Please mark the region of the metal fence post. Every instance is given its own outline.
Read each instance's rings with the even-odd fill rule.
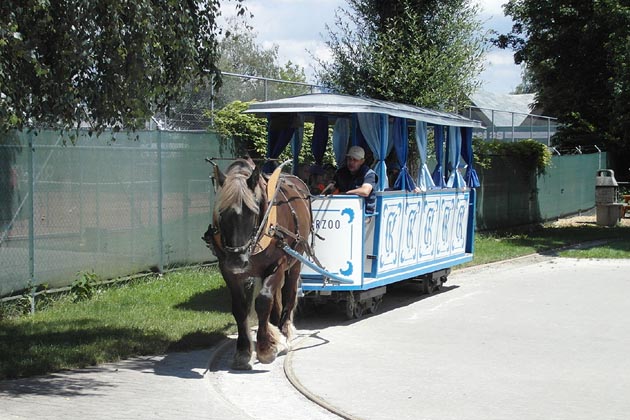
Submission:
[[[268,99],[268,83],[267,79],[265,79],[263,80],[264,90],[264,100],[267,101]]]
[[[157,210],[158,234],[158,246],[159,258],[158,269],[160,273],[164,273],[164,249],[163,226],[163,182],[162,159],[162,130],[158,128],[157,137],[158,182],[158,206]]]
[[[215,101],[214,80],[214,74],[211,75],[210,84],[211,95],[210,102],[210,112],[211,110],[210,124],[213,128],[214,126],[214,111]],[[159,126],[158,129],[159,131]]]
[[[29,224],[28,233],[29,239],[28,243],[29,255],[29,278],[31,289],[31,313],[35,313],[35,251],[34,242],[35,238],[34,225],[34,192],[35,188],[34,165],[34,138],[33,131],[29,129],[28,138],[28,172],[29,194],[29,199],[28,203],[29,209]]]

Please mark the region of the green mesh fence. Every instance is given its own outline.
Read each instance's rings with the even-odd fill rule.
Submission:
[[[159,131],[139,132],[129,136],[105,134],[98,138],[79,136],[75,143],[53,131],[3,134],[0,145],[0,297],[31,287],[46,284],[52,288],[70,285],[80,272],[93,272],[103,279],[127,275],[148,270],[162,270],[174,266],[215,260],[200,238],[209,223],[214,194],[208,175],[211,170],[204,157],[230,157],[229,151],[223,151],[215,135],[205,132],[171,132]],[[605,167],[606,154],[555,156],[545,175],[536,177],[529,168],[512,160],[495,158],[490,169],[478,168],[482,184],[477,194],[477,227],[482,230],[516,226],[552,219],[594,207],[595,173],[600,166]],[[221,160],[224,168],[230,160]]]
[[[551,165],[543,175],[536,176],[529,167],[513,159],[493,158],[489,169],[477,168],[481,184],[477,194],[477,229],[487,230],[518,226],[550,220],[595,207],[595,177],[600,165],[606,165],[607,153],[595,154],[553,156]]]
[[[50,288],[70,285],[79,272],[93,272],[104,279],[150,270],[162,270],[173,266],[208,261],[214,258],[200,238],[208,226],[214,194],[208,175],[211,169],[203,158],[220,156],[222,151],[215,135],[208,133],[140,132],[129,135],[104,134],[98,138],[81,135],[74,144],[54,130],[34,133],[12,133],[0,143],[1,162],[0,195],[2,223],[0,233],[0,297],[33,286],[47,284]]]

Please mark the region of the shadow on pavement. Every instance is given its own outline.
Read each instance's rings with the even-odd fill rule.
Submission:
[[[302,307],[299,313],[295,318],[295,324],[298,329],[307,329],[311,330],[324,328],[337,325],[351,325],[366,318],[371,317],[427,299],[440,294],[446,293],[459,287],[458,285],[442,286],[441,291],[437,291],[430,294],[423,294],[422,288],[421,284],[414,282],[408,282],[389,285],[381,303],[378,308],[375,314],[365,313],[360,319],[347,319],[342,305],[330,302],[325,304],[314,306],[310,305],[306,308]]]

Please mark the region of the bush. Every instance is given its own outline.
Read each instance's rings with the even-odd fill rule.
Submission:
[[[531,165],[532,170],[535,170],[537,174],[544,174],[547,168],[551,163],[551,153],[546,145],[531,139],[515,142],[507,142],[494,140],[492,141],[485,141],[479,138],[474,138],[475,161],[480,167],[487,168],[490,166],[490,157],[495,156],[501,156],[510,159],[515,159],[526,164]]]

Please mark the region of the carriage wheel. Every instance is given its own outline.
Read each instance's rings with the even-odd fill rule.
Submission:
[[[423,281],[422,286],[422,290],[424,294],[432,295],[435,286],[429,278],[425,278]]]
[[[437,291],[441,292],[443,289],[443,284],[447,281],[447,277],[445,276],[441,277],[440,278],[437,282],[434,288]]]
[[[362,317],[363,313],[363,305],[359,302],[355,302],[347,299],[345,309],[346,317],[349,319],[358,319]]]
[[[345,302],[345,310],[346,318],[349,319],[353,319],[354,317],[354,313],[356,304],[355,301],[354,296],[352,292],[348,292],[348,298]]]
[[[382,296],[378,296],[371,299],[369,307],[367,308],[369,313],[374,314],[377,312],[379,306],[382,301]]]
[[[355,300],[355,295],[351,292],[348,293],[348,298],[345,302],[345,311],[347,319],[356,319],[360,318],[363,314],[363,304],[360,302]]]
[[[364,306],[362,302],[356,302],[354,308],[354,318],[357,319],[361,318],[363,314],[364,310]]]

